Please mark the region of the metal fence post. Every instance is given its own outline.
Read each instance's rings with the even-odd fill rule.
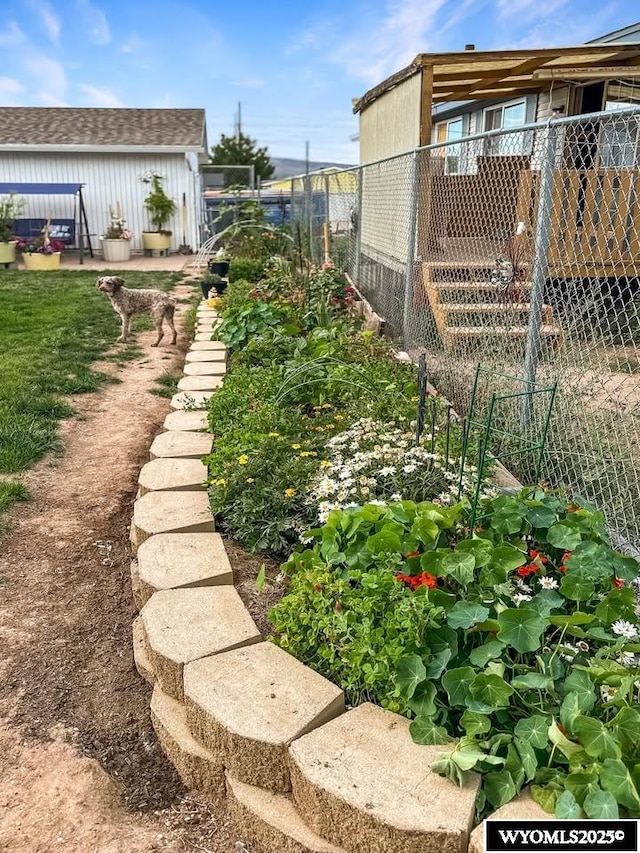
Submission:
[[[530,306],[524,362],[525,390],[529,389],[536,378],[540,344],[540,329],[544,296],[544,289],[547,276],[552,202],[553,182],[557,143],[557,128],[549,123],[546,129],[546,138],[543,150],[543,159],[540,171],[539,201],[534,244],[534,257],[531,270],[531,285]],[[522,397],[520,418],[522,427],[528,427],[533,420],[534,408],[534,401],[532,393]]]
[[[355,243],[354,276],[355,283],[359,288],[361,285],[360,277],[361,269],[361,239],[363,220],[362,207],[363,209],[363,191],[364,171],[364,167],[359,167],[358,171],[357,188],[357,197],[355,213],[355,235],[356,239]],[[352,228],[353,226],[353,216],[352,218]]]
[[[403,345],[405,349],[409,348],[411,341],[411,322],[414,299],[415,275],[415,257],[417,226],[417,207],[419,180],[419,152],[414,150],[411,156],[410,181],[409,228],[405,277],[405,290],[402,322],[403,332]]]

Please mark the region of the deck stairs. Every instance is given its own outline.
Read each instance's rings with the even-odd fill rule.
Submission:
[[[531,282],[525,281],[511,286],[510,292],[491,282],[492,267],[485,264],[473,263],[442,262],[422,264],[422,281],[438,332],[446,352],[466,352],[491,348],[497,346],[524,351],[530,311]],[[562,328],[554,320],[552,307],[545,303],[542,308],[540,339],[544,349],[554,350],[562,343]]]

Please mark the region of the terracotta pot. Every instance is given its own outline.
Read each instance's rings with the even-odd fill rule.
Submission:
[[[149,250],[166,250],[170,248],[171,242],[171,235],[158,232],[150,232],[142,231],[142,240],[144,249]]]
[[[0,242],[0,264],[12,263],[15,261],[16,253],[15,243],[13,242],[3,243],[5,242]]]
[[[50,271],[60,269],[61,252],[51,253],[53,254],[29,253],[24,252],[22,256],[24,264],[26,270],[39,271]]]
[[[103,256],[105,261],[112,262],[127,262],[130,258],[130,241],[122,239],[107,239],[101,238]]]

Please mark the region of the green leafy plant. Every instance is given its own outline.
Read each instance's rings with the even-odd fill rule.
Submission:
[[[15,219],[19,217],[23,210],[26,204],[25,200],[18,196],[15,192],[11,192],[4,198],[0,200],[0,242],[10,242],[12,235],[12,231]]]
[[[157,173],[153,173],[148,179],[151,184],[151,189],[150,193],[145,200],[144,204],[149,214],[150,221],[155,231],[169,235],[173,233],[164,227],[168,222],[175,212],[176,208],[175,202],[167,196],[163,188],[163,177]]]
[[[227,309],[224,313],[223,318],[216,330],[219,337],[232,351],[243,347],[249,341],[252,336],[260,335],[266,329],[283,323],[286,315],[284,311],[265,302],[255,301]]]
[[[265,260],[240,256],[235,256],[230,261],[228,276],[230,284],[242,279],[254,285],[261,280],[265,274],[266,268],[266,264]]]

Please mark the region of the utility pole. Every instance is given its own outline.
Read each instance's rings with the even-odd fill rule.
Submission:
[[[309,141],[305,141],[305,174],[308,175],[309,173]]]
[[[241,134],[242,133],[241,128],[242,117],[241,110],[241,102],[238,102],[237,124],[236,127],[236,140],[238,144],[240,144]]]

